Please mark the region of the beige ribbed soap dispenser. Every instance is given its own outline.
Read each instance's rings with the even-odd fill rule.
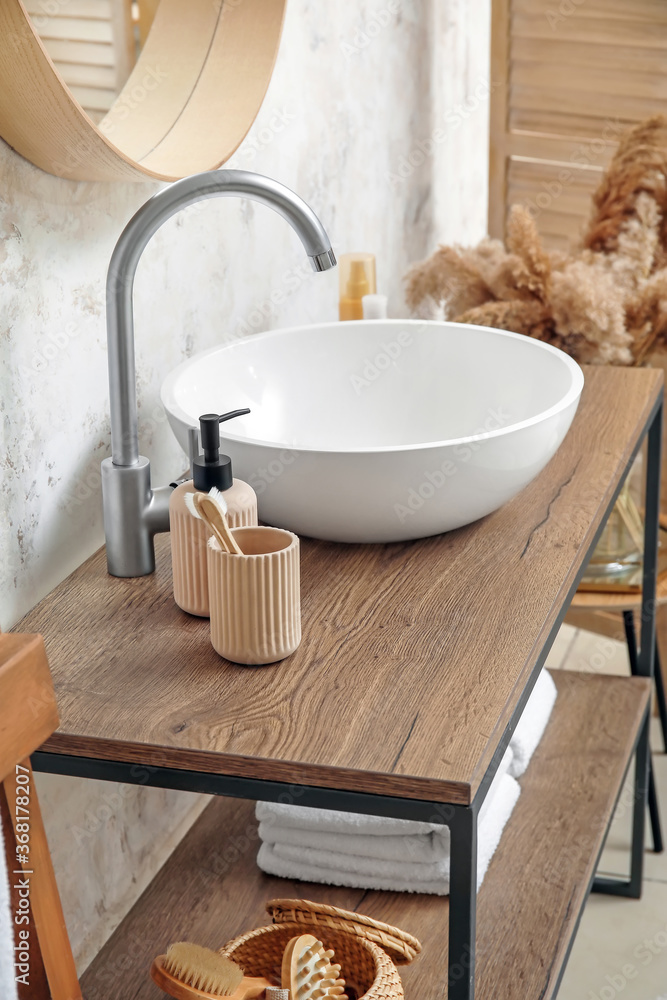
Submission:
[[[213,486],[223,492],[227,507],[227,517],[230,527],[256,526],[258,522],[256,493],[247,483],[233,478],[231,458],[220,454],[219,424],[223,421],[251,412],[246,408],[223,414],[205,414],[200,417],[200,432],[203,454],[193,461],[193,479],[183,483],[174,490],[170,500],[170,528],[174,598],[179,607],[190,614],[209,617],[209,594],[207,570],[207,545],[209,533],[203,520],[195,519],[186,507],[185,497],[187,493],[208,492]]]

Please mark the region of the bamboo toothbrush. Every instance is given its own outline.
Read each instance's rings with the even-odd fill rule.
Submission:
[[[151,976],[158,987],[176,1000],[218,1000],[221,996],[233,1000],[252,1000],[261,996],[272,983],[261,977],[245,977],[240,967],[230,959],[213,950],[187,942],[178,942],[170,946],[165,954],[156,957],[152,963]]]
[[[190,514],[204,521],[207,526],[219,543],[222,549],[230,554],[242,555],[243,553],[232,533],[227,520],[227,504],[221,491],[214,487],[208,494],[200,492],[189,493],[185,494],[185,502]]]
[[[347,1000],[344,990],[346,981],[340,977],[341,966],[337,964],[331,964],[334,954],[333,949],[325,950],[324,945],[313,935],[307,934],[291,939],[284,952],[281,972],[282,988],[291,990],[291,1000],[327,1000],[332,997],[338,1000]]]

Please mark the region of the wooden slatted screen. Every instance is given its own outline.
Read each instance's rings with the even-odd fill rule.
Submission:
[[[492,236],[503,237],[508,208],[516,202],[528,205],[548,246],[566,249],[578,236],[590,210],[590,197],[617,145],[617,139],[624,129],[657,112],[667,112],[667,0],[493,0],[489,230]]]
[[[26,0],[25,6],[51,58],[71,92],[91,118],[98,123],[108,111],[129,75],[135,61],[135,44],[132,19],[132,5],[130,0]]]

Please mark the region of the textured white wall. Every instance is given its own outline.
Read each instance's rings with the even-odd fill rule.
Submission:
[[[290,0],[281,50],[270,89],[253,131],[229,164],[271,175],[297,190],[321,216],[339,253],[359,248],[377,253],[379,289],[388,292],[393,315],[404,314],[402,279],[409,263],[428,254],[436,237],[477,239],[484,228],[487,160],[484,109],[465,121],[412,167],[407,157],[437,127],[441,117],[488,73],[488,0],[380,0],[325,4],[311,0]],[[68,182],[40,172],[0,143],[0,626],[8,628],[102,543],[99,462],[110,450],[104,311],[105,272],[113,246],[125,223],[158,185],[111,185]],[[181,472],[185,461],[170,432],[158,401],[163,375],[191,353],[216,344],[222,337],[337,317],[337,273],[312,275],[295,234],[270,210],[229,198],[193,207],[165,225],[149,245],[140,264],[135,291],[141,451],[150,458],[156,485]],[[74,946],[81,967],[88,961],[200,807],[184,794],[44,777],[39,782]]]
[[[432,130],[440,129],[440,141],[436,142],[432,171],[432,215],[435,241],[445,243],[474,244],[486,235],[488,207],[488,148],[490,95],[495,84],[490,77],[491,0],[446,0],[435,4],[434,29],[432,35],[433,68],[432,79]]]

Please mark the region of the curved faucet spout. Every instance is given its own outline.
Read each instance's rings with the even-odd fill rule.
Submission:
[[[107,324],[112,456],[102,463],[105,532],[109,573],[119,576],[146,575],[154,570],[153,534],[168,529],[168,497],[160,490],[150,489],[149,462],[139,455],[134,343],[133,288],[137,265],[148,242],[165,221],[182,208],[205,199],[220,196],[239,196],[260,202],[274,209],[290,224],[300,238],[315,271],[323,271],[335,266],[336,260],[327,234],[318,218],[309,206],[289,188],[265,176],[238,170],[218,170],[191,176],[172,184],[151,198],[132,218],[122,233],[112,255],[107,278]]]
[[[220,196],[240,196],[263,203],[277,211],[297,232],[316,272],[326,270],[335,265],[336,261],[326,231],[312,209],[290,189],[276,181],[261,175],[239,170],[219,170],[191,176],[174,183],[151,198],[132,218],[122,233],[112,255],[107,278],[107,334],[108,338],[112,456],[114,465],[130,466],[139,461],[134,347],[133,288],[137,265],[148,242],[165,221],[182,208],[205,199]]]

